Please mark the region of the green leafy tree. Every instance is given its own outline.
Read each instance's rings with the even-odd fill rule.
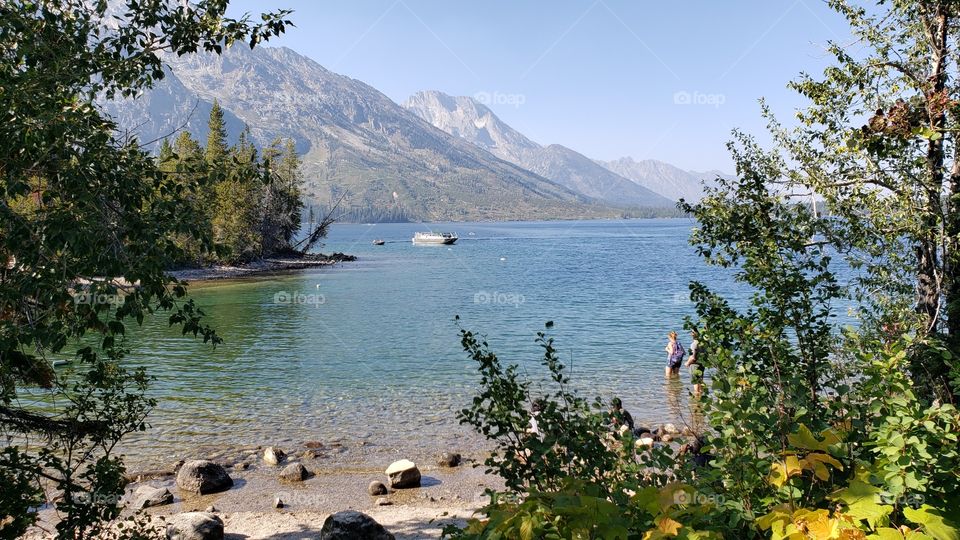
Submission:
[[[905,329],[947,341],[949,355],[927,354],[927,346],[918,344],[911,356],[914,376],[925,381],[927,400],[944,399],[950,392],[950,370],[959,381],[956,357],[960,354],[960,177],[960,159],[956,153],[960,111],[960,88],[957,84],[957,40],[960,6],[951,0],[909,0],[881,3],[881,9],[871,10],[840,0],[831,0],[830,5],[846,18],[859,45],[856,52],[837,42],[828,47],[835,61],[819,78],[806,75],[790,85],[812,103],[798,114],[799,126],[790,130],[780,125],[769,110],[765,110],[775,142],[774,150],[787,164],[780,177],[767,179],[783,193],[821,200],[830,216],[823,238],[861,274],[850,290],[860,305],[860,314],[876,331]],[[960,395],[956,384],[952,393]]]
[[[516,467],[498,467],[513,496],[494,499],[482,519],[449,534],[463,538],[598,538],[604,524],[624,527],[604,530],[609,537],[863,540],[960,539],[960,454],[957,449],[960,415],[953,403],[958,390],[957,341],[960,331],[957,242],[960,231],[960,166],[957,154],[958,3],[920,0],[885,1],[868,10],[834,0],[829,3],[847,18],[860,46],[855,53],[832,43],[835,61],[819,80],[805,75],[794,85],[812,104],[798,113],[799,127],[787,130],[764,108],[773,136],[773,147],[764,149],[752,138],[737,132],[730,147],[738,171],[735,180],[719,180],[697,205],[680,204],[698,223],[690,239],[706,263],[726,269],[752,293],[744,306],[734,306],[703,283],[691,283],[700,347],[712,378],[700,405],[709,425],[697,442],[699,463],[647,461],[632,484],[597,479],[590,471],[576,471],[541,491],[514,481]],[[498,433],[525,388],[508,368],[495,378],[504,389],[490,393],[489,361],[480,367],[485,379],[473,406],[484,410],[471,423],[482,433]],[[589,429],[559,434],[553,446],[576,445]],[[857,326],[841,327],[834,313],[849,306],[859,319]],[[631,471],[637,458],[624,452],[610,470]],[[627,501],[617,496],[621,489],[632,494]],[[841,263],[854,272],[838,272]]]
[[[217,342],[216,333],[202,322],[202,314],[186,296],[186,288],[163,271],[184,253],[176,237],[205,238],[185,200],[197,192],[132,141],[117,140],[114,124],[93,105],[96,97],[134,96],[163,76],[162,53],[220,52],[223,47],[246,42],[250,47],[285,30],[287,12],[264,14],[260,23],[225,17],[226,1],[180,3],[152,0],[111,4],[78,0],[0,2],[0,271],[0,429],[11,443],[0,452],[0,537],[17,538],[37,517],[32,510],[48,500],[60,514],[56,534],[67,539],[94,536],[104,532],[104,523],[118,515],[118,501],[123,492],[123,465],[112,449],[125,434],[147,428],[145,418],[153,403],[143,394],[149,377],[143,372],[122,369],[127,326],[162,310],[182,332]],[[69,372],[53,371],[52,359],[73,357],[76,366]],[[20,396],[26,389],[50,406],[41,410]]]

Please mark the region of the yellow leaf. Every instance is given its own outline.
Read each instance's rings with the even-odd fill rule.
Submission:
[[[662,516],[657,522],[657,526],[659,530],[667,534],[673,535],[677,535],[679,531],[682,527],[682,524],[666,516]]]
[[[790,477],[799,475],[802,471],[799,460],[795,455],[785,456],[784,462],[776,462],[771,465],[771,471],[768,480],[777,487],[782,487]]]
[[[854,528],[841,529],[839,539],[842,540],[866,540],[866,534],[864,531]]]
[[[826,452],[831,445],[840,442],[840,438],[834,429],[827,429],[820,434],[823,440],[819,440],[805,425],[801,424],[798,429],[797,433],[788,435],[788,441],[794,448],[816,451]]]
[[[831,456],[825,453],[811,453],[806,456],[804,460],[810,461],[814,461],[830,465],[837,469],[842,471],[843,467],[841,463],[837,460]]]
[[[822,509],[813,511],[802,509],[794,513],[794,522],[806,530],[808,537],[814,540],[836,540],[839,536],[840,524],[838,520],[829,518],[829,511]]]

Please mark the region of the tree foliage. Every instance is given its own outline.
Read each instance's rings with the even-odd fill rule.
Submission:
[[[294,241],[301,228],[303,202],[301,196],[302,177],[300,159],[291,140],[276,139],[261,154],[254,145],[248,128],[240,134],[237,144],[231,147],[220,137],[211,137],[205,149],[187,132],[180,133],[172,146],[165,139],[158,156],[161,168],[179,174],[181,183],[189,184],[197,190],[196,195],[185,200],[195,215],[195,226],[204,232],[202,237],[180,242],[184,257],[174,262],[183,265],[207,265],[215,263],[241,263],[265,257],[288,254],[297,255]],[[215,110],[210,114],[210,133],[214,132],[223,115]],[[218,146],[223,143],[222,151],[210,151],[210,144]]]
[[[58,512],[57,535],[73,539],[103,533],[103,522],[116,516],[123,489],[123,464],[112,452],[123,435],[146,428],[145,415],[154,403],[143,394],[149,379],[144,372],[122,369],[127,325],[165,311],[171,325],[214,344],[219,338],[187,295],[185,286],[164,273],[171,261],[183,259],[185,243],[213,246],[197,213],[198,201],[211,179],[209,172],[192,164],[160,165],[133,140],[117,138],[114,124],[93,105],[98,96],[134,96],[163,76],[162,54],[217,52],[230,45],[254,45],[285,30],[287,11],[261,15],[261,21],[225,18],[226,0],[204,0],[194,3],[143,0],[114,3],[80,0],[0,2],[0,284],[0,429],[11,444],[0,452],[0,537],[18,537],[36,518],[35,509],[49,501]],[[65,358],[74,360],[74,369],[55,371],[50,362]],[[163,152],[191,152],[183,139]]]
[[[847,18],[858,46],[829,45],[835,60],[820,79],[805,75],[792,86],[811,101],[794,128],[784,128],[765,107],[774,143],[767,150],[746,134],[736,133],[730,149],[737,168],[736,180],[720,179],[699,204],[680,204],[697,219],[691,240],[705,263],[728,270],[751,294],[746,305],[733,305],[702,282],[690,284],[697,315],[690,320],[711,375],[709,389],[699,402],[708,424],[697,440],[704,458],[695,467],[666,453],[620,453],[621,462],[602,470],[633,472],[599,479],[590,471],[540,469],[539,461],[525,464],[554,477],[546,489],[515,481],[524,452],[497,455],[520,463],[494,466],[507,480],[508,494],[497,494],[481,518],[450,534],[459,538],[667,538],[945,540],[960,539],[960,414],[954,404],[960,385],[957,338],[960,334],[960,255],[960,160],[957,151],[960,3],[944,0],[892,0],[867,9],[833,0],[829,4]],[[494,387],[527,389],[509,366],[496,370],[497,385],[489,383],[493,363],[468,341],[463,345],[480,364],[483,377],[479,402],[489,413],[470,422],[483,433],[494,433],[517,398]],[[608,433],[581,421],[575,431],[550,441],[554,450],[589,437],[609,441]],[[850,307],[857,324],[839,325],[834,314]],[[587,452],[576,463],[595,463]]]

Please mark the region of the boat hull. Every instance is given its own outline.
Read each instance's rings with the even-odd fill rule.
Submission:
[[[457,240],[457,238],[430,239],[424,239],[414,238],[413,241],[414,244],[432,245],[450,245],[454,244]]]
[[[412,239],[413,244],[438,245],[449,245],[453,244],[457,241],[458,237],[456,233],[419,232],[417,232]]]

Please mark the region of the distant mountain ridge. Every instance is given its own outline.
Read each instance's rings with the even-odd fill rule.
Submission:
[[[228,114],[228,128],[248,124],[256,144],[265,145],[278,136],[293,138],[303,158],[308,202],[327,206],[345,194],[343,210],[374,207],[414,220],[554,219],[564,217],[617,217],[620,211],[500,159],[471,144],[438,130],[364,83],[334,73],[289,49],[230,47],[221,56],[202,54],[166,58],[171,73],[156,87],[138,99],[103,103],[104,110],[118,120],[120,126],[147,141],[173,133],[185,123],[198,138],[205,136],[206,113],[215,97]]]
[[[256,144],[262,147],[277,137],[292,138],[303,158],[308,204],[328,207],[343,197],[342,210],[348,216],[364,216],[363,220],[394,219],[429,221],[560,219],[660,215],[673,212],[673,196],[659,193],[642,183],[560,145],[540,146],[501,121],[487,108],[467,98],[452,98],[436,92],[431,99],[450,102],[432,107],[443,114],[427,115],[432,121],[423,120],[424,107],[408,102],[404,108],[367,84],[333,72],[287,48],[237,46],[226,49],[222,55],[200,54],[165,58],[168,65],[167,76],[137,99],[102,102],[102,109],[117,120],[119,129],[147,142],[175,136],[178,130],[187,129],[202,142],[207,136],[207,119],[214,98],[222,105],[231,140],[247,125]]]
[[[697,202],[703,197],[703,185],[713,185],[717,176],[726,177],[730,176],[718,171],[709,171],[705,172],[687,171],[665,162],[649,159],[637,161],[630,157],[624,157],[610,162],[597,161],[603,166],[651,190],[662,194],[675,200],[684,199],[689,202]]]
[[[453,97],[438,91],[421,91],[412,96],[402,105],[434,126],[484,149],[496,156],[552,180],[573,190],[618,206],[673,207],[674,201],[607,169],[572,149],[556,144],[541,146],[505,123],[486,106],[469,97]]]

